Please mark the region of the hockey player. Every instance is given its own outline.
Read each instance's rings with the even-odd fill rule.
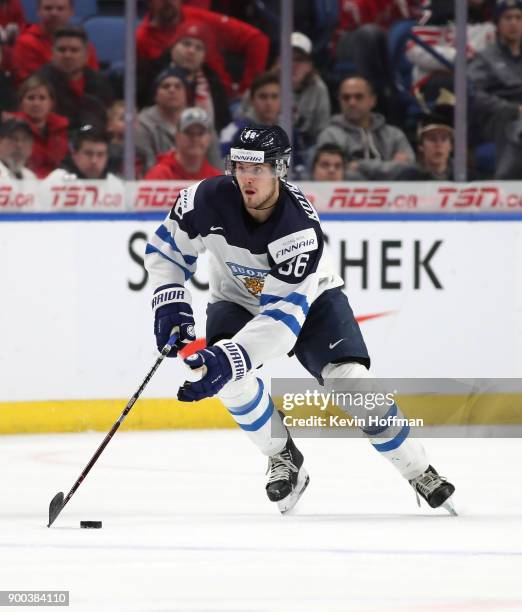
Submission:
[[[178,349],[195,339],[190,293],[184,285],[195,271],[198,254],[205,249],[210,253],[210,291],[206,327],[207,348],[185,359],[187,366],[204,374],[198,382],[186,382],[179,390],[178,399],[189,402],[216,395],[269,461],[267,494],[283,514],[294,506],[309,482],[302,455],[294,443],[256,370],[263,363],[292,351],[300,362],[320,383],[331,385],[334,380],[369,379],[370,358],[347,298],[341,289],[343,282],[328,263],[322,230],[317,213],[299,189],[285,180],[290,161],[291,146],[285,131],[278,126],[252,126],[242,129],[236,137],[227,164],[227,176],[210,178],[181,191],[170,213],[146,247],[146,265],[153,287],[154,330],[158,348],[163,348],[174,328],[179,332]],[[429,464],[423,446],[409,435],[409,428],[391,425],[363,430],[376,450],[391,462],[431,507],[443,506],[454,513],[450,498],[455,488]],[[383,408],[378,416],[402,416],[397,404]]]

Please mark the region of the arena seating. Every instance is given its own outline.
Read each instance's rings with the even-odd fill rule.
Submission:
[[[82,22],[86,19],[98,13],[98,4],[97,0],[81,0],[75,3],[75,22]],[[22,0],[22,5],[26,18],[29,22],[34,23],[38,21],[37,12],[37,0]]]

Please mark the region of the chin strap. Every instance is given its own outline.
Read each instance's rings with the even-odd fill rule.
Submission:
[[[256,208],[255,210],[259,211],[261,210],[265,210],[275,207],[277,204],[277,202],[273,205],[261,208]]]

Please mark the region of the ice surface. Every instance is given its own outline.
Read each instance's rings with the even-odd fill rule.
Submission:
[[[425,507],[418,509],[410,486],[364,440],[298,439],[312,480],[293,515],[282,517],[264,495],[266,461],[239,431],[119,432],[51,529],[46,528],[49,502],[57,491],[68,491],[103,437],[103,433],[3,436],[0,463],[2,494],[0,509],[0,589],[70,590],[71,610],[222,612],[405,610],[424,611],[522,610],[522,442],[516,439],[425,440],[433,465],[456,484],[457,519]],[[79,520],[103,520],[103,530],[80,530]]]

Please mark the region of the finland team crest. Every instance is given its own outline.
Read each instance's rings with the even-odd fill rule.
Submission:
[[[264,285],[265,278],[269,274],[269,270],[264,270],[251,268],[238,264],[230,262],[226,262],[226,263],[233,275],[241,281],[249,293],[258,299],[261,295]]]

